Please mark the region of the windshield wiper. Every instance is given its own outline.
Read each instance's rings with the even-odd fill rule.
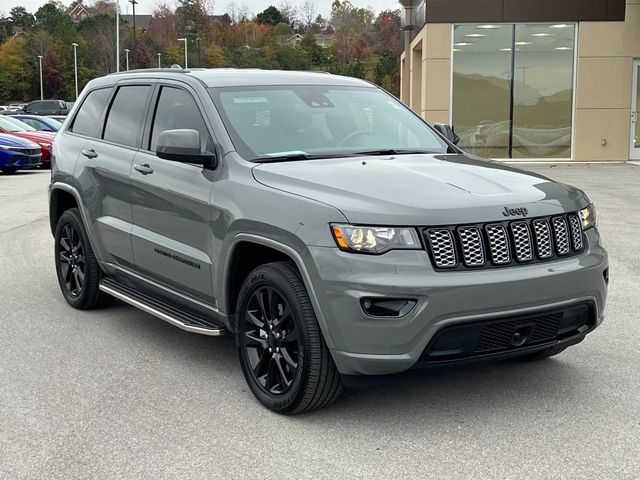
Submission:
[[[263,156],[253,159],[254,162],[259,163],[266,163],[286,161],[307,160],[314,158],[313,156],[305,153],[299,152],[301,153],[295,153],[280,155],[271,155]]]
[[[296,152],[279,155],[268,155],[255,158],[251,161],[258,163],[267,163],[291,161],[306,160],[341,158],[350,155],[341,153],[337,154],[310,154],[303,152]]]
[[[443,153],[429,150],[409,149],[377,149],[379,150],[374,150],[354,152],[349,155],[356,156],[382,156],[391,155],[414,154],[428,154]]]

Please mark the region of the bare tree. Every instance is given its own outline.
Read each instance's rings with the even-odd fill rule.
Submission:
[[[249,7],[245,4],[239,4],[234,0],[226,5],[226,12],[229,16],[232,23],[236,24],[247,20],[250,15]]]
[[[302,4],[300,8],[300,13],[301,19],[303,23],[307,28],[311,26],[315,19],[317,14],[317,7],[313,0],[305,0]]]
[[[296,22],[297,18],[297,7],[289,2],[288,0],[282,0],[278,6],[278,9],[283,17],[286,23],[292,26]]]

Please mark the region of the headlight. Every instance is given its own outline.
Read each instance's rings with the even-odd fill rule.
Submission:
[[[595,205],[591,204],[584,209],[580,210],[579,214],[582,222],[582,226],[583,230],[586,230],[593,227],[597,227],[596,218],[596,214]]]
[[[0,145],[0,149],[1,148],[5,150],[15,150],[15,147],[11,146],[4,145]]]
[[[417,232],[412,228],[378,227],[371,227],[344,225],[332,225],[331,228],[335,241],[341,250],[353,252],[379,254],[395,249],[420,249],[421,247]]]

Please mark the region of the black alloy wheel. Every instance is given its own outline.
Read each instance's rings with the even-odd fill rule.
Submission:
[[[296,266],[291,262],[275,262],[259,266],[248,275],[240,289],[236,309],[236,335],[242,372],[253,394],[265,406],[276,413],[295,414],[322,408],[335,401],[342,391],[342,381],[323,336],[307,291]]]
[[[298,371],[298,359],[300,351],[300,347],[298,334],[290,306],[274,288],[269,286],[262,286],[254,291],[249,300],[248,306],[244,316],[244,335],[243,342],[249,364],[258,383],[270,394],[282,394],[290,390]]]
[[[59,258],[62,280],[67,293],[72,297],[79,297],[82,293],[84,288],[86,277],[85,248],[81,235],[70,222],[62,226],[62,232],[59,239]]]
[[[99,284],[103,274],[93,251],[84,227],[80,213],[77,208],[70,208],[63,213],[57,223],[55,231],[55,248],[54,255],[58,281],[65,300],[73,307],[79,309],[91,309],[104,307],[110,303],[111,297],[99,289]]]

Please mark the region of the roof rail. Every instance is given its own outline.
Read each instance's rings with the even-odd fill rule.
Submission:
[[[141,69],[127,70],[116,72],[112,72],[107,75],[121,75],[133,73],[153,73],[157,72],[172,73],[189,73],[192,71],[189,69],[179,68],[170,68],[153,68]]]

